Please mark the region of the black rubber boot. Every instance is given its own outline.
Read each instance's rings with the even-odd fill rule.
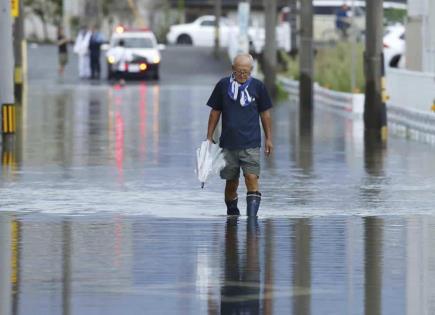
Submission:
[[[238,200],[237,196],[234,200],[230,201],[225,200],[225,201],[227,208],[227,215],[240,215],[240,212],[237,206]]]
[[[257,191],[253,192],[248,192],[247,195],[247,216],[257,216],[258,211],[260,206],[261,198],[261,193]]]

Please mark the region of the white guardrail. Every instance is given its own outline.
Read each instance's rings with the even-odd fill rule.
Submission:
[[[399,97],[398,93],[405,93],[409,87],[416,99],[422,95],[416,95],[420,88],[407,86],[404,90],[388,89],[392,84],[397,84],[398,87],[406,83],[399,84],[393,80],[389,85],[387,77],[387,92],[394,95],[387,104],[387,108],[388,126],[392,133],[416,140],[435,144],[435,113],[431,111],[428,106],[426,110],[416,109],[416,103],[412,103],[408,96],[407,100],[413,105],[405,106],[399,106],[392,102]],[[319,106],[324,106],[345,112],[351,114],[356,119],[362,119],[364,107],[364,94],[357,94],[338,92],[324,88],[315,83],[314,86],[314,96],[315,104]],[[299,97],[299,82],[279,75],[278,81],[291,96]],[[421,94],[435,93],[435,80],[432,81],[434,86]],[[422,76],[423,80],[427,80],[427,76]],[[418,80],[411,84],[418,85]],[[413,73],[413,79],[415,79],[415,73]]]
[[[322,87],[316,83],[314,83],[314,99],[316,104],[323,106],[327,106],[331,108],[338,109],[358,117],[362,117],[364,106],[364,94],[356,94],[340,92],[335,91]],[[299,94],[299,81],[293,80],[279,75],[278,80],[287,91],[291,94],[298,96]]]

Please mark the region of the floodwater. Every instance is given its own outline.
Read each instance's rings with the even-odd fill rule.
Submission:
[[[0,175],[0,309],[0,315],[23,314],[293,314],[431,314],[435,312],[433,234],[435,219],[434,146],[391,137],[387,146],[365,142],[361,120],[318,106],[311,120],[301,114],[293,100],[280,100],[272,110],[275,152],[271,158],[262,158],[261,188],[263,199],[258,219],[227,218],[223,201],[223,182],[217,177],[210,180],[202,191],[194,173],[196,148],[205,137],[208,113],[205,103],[219,75],[207,73],[187,76],[177,72],[176,63],[162,72],[162,82],[133,82],[124,87],[67,80],[62,84],[46,80],[31,82],[22,116],[24,123],[15,140],[2,145],[2,167]],[[202,51],[182,51],[172,48],[165,53],[170,56],[189,55],[192,65],[211,57]],[[244,214],[246,188],[242,185],[239,192],[241,209]]]

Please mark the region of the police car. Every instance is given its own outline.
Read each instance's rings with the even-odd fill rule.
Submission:
[[[151,75],[153,79],[159,80],[159,69],[161,58],[160,50],[164,49],[164,45],[159,45],[153,32],[148,29],[130,29],[123,26],[117,26],[111,38],[109,46],[107,49],[106,56],[108,71],[108,80],[120,75],[124,77],[129,76],[133,76],[146,77]]]

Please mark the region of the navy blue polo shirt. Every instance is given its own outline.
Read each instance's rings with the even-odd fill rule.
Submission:
[[[250,105],[242,107],[239,99],[233,100],[228,94],[228,90],[230,82],[230,77],[225,77],[217,83],[207,103],[213,109],[221,111],[222,115],[222,133],[220,139],[220,147],[231,150],[261,147],[261,134],[259,114],[260,113],[269,109],[273,106],[265,85],[259,80],[253,77],[247,89],[253,100]]]

